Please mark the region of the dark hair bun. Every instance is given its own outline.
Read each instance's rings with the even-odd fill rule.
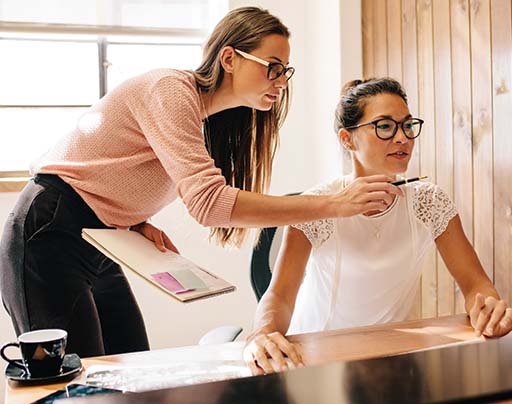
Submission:
[[[363,83],[363,80],[357,79],[356,80],[352,80],[347,82],[343,87],[341,93],[341,95],[346,95],[352,89]]]

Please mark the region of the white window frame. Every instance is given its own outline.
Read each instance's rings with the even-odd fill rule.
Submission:
[[[206,30],[198,29],[166,29],[112,26],[91,26],[55,24],[0,22],[0,39],[19,40],[32,40],[40,35],[42,40],[47,41],[84,42],[96,42],[98,49],[99,76],[98,81],[100,98],[106,94],[108,86],[107,79],[107,72],[109,63],[107,59],[107,49],[110,44],[136,45],[201,45],[208,34]],[[0,192],[18,192],[24,187],[30,177],[28,170],[24,171],[0,171]],[[91,105],[13,105],[1,104],[0,108],[59,108],[88,107]],[[48,38],[48,34],[63,36],[55,39]],[[90,35],[92,39],[77,39],[85,35]]]

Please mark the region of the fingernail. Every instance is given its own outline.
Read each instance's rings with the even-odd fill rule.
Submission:
[[[493,329],[489,327],[487,328],[486,329],[486,333],[491,334],[492,334],[493,330]]]

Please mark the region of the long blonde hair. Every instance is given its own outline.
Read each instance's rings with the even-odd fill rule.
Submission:
[[[210,154],[226,180],[227,184],[246,191],[261,193],[266,192],[270,183],[273,159],[278,146],[278,132],[288,112],[290,91],[287,86],[280,98],[269,111],[261,111],[246,107],[238,107],[221,111],[207,118],[204,123],[205,140]],[[277,34],[289,38],[290,33],[280,20],[267,11],[257,7],[242,7],[231,11],[219,22],[205,44],[202,63],[193,73],[199,90],[204,93],[213,93],[220,87],[224,74],[220,59],[221,49],[228,46],[247,52],[257,49],[265,37],[272,34]],[[250,230],[244,228],[211,228],[210,236],[223,246],[228,245],[240,246],[245,240]]]

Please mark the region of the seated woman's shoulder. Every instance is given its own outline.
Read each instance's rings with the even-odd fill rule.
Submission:
[[[428,181],[418,181],[407,185],[408,188],[413,189],[416,194],[427,194],[431,195],[440,194],[446,194],[446,193],[441,186],[435,183]]]
[[[425,181],[419,181],[407,185],[408,189],[413,189],[413,198],[414,206],[416,206],[417,210],[436,208],[442,207],[446,210],[455,210],[451,195],[440,186],[434,183]]]
[[[301,193],[304,195],[327,195],[334,194],[341,191],[343,189],[345,181],[343,177],[323,182],[312,187]]]

